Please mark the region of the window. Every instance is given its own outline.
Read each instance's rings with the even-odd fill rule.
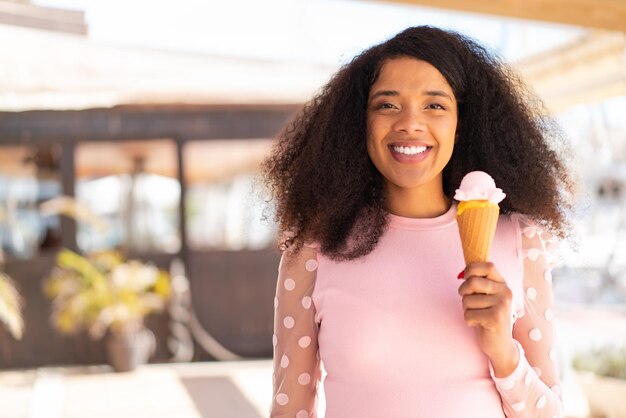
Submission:
[[[145,141],[110,142],[81,142],[76,149],[76,199],[91,212],[78,225],[77,242],[82,251],[88,251],[121,248],[137,252],[158,252],[175,253],[180,250],[180,223],[179,214],[180,186],[177,176],[176,144],[170,140],[151,140]]]
[[[264,204],[259,183],[260,164],[269,150],[271,141],[261,139],[252,140],[226,140],[194,141],[186,144],[184,149],[185,177],[187,188],[186,214],[187,218],[187,235],[190,248],[197,250],[216,249],[236,250],[247,249],[262,249],[272,245],[276,234],[274,226],[270,224],[271,218],[262,222]]]
[[[0,243],[2,252],[10,257],[25,259],[30,258],[47,249],[61,247],[60,221],[58,213],[46,210],[45,203],[61,195],[61,187],[59,171],[60,147],[56,146],[29,147],[21,146],[2,146],[0,150]]]

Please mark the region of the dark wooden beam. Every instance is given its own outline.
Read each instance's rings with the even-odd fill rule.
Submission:
[[[184,151],[185,141],[180,138],[175,138],[176,142],[177,160],[177,177],[179,182],[180,190],[179,204],[178,208],[179,214],[179,231],[181,243],[181,246],[178,254],[184,263],[188,266],[188,254],[189,252],[187,234],[187,186],[188,182],[185,178],[185,170]]]
[[[14,2],[0,1],[0,24],[26,27],[50,31],[54,31],[82,35],[87,35],[87,25],[85,21],[85,15],[83,11],[68,10]]]
[[[618,0],[481,0],[377,0],[383,2],[400,3],[459,11],[481,13],[507,17],[534,20],[626,32],[626,1]]]
[[[64,144],[61,146],[60,169],[61,183],[63,195],[73,197],[75,196],[75,144]],[[74,251],[78,251],[77,238],[76,240],[77,228],[77,224],[75,219],[65,216],[61,216],[61,242],[64,247]]]
[[[64,111],[46,111],[0,112],[0,144],[75,143],[85,141],[107,141],[170,138],[183,138],[187,140],[210,139],[245,139],[274,137],[302,106],[296,105],[258,105],[252,106],[234,105],[228,106],[206,105],[167,105],[159,106],[119,106],[107,109],[99,109]]]

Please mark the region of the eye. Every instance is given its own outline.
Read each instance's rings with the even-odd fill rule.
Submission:
[[[376,110],[383,109],[393,109],[397,107],[394,104],[386,102],[382,102],[377,104],[376,103],[375,108]]]
[[[438,103],[432,103],[428,105],[427,106],[428,109],[441,110],[446,110],[446,108],[445,106]]]

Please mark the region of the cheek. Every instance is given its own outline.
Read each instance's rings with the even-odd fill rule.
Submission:
[[[445,146],[445,148],[450,150],[451,153],[455,145],[456,141],[456,127],[457,127],[456,123],[451,123],[443,129],[440,133],[447,139],[444,141],[442,141]]]
[[[455,145],[454,138],[453,136],[449,141],[447,141],[443,144],[442,145],[441,150],[444,157],[445,155],[446,160],[450,159],[453,153]]]
[[[454,150],[456,137],[455,138],[456,130],[456,123],[451,123],[446,126],[442,126],[438,133],[439,151],[439,161],[443,166],[447,165],[451,158]]]
[[[370,134],[368,134],[366,141],[366,147],[368,155],[370,159],[375,165],[378,160],[375,142]]]
[[[367,151],[370,157],[370,159],[375,160],[376,158],[376,151],[379,146],[377,139],[380,136],[377,133],[376,124],[368,120],[367,124],[366,137],[366,145]]]

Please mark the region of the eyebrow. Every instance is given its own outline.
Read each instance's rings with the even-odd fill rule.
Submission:
[[[371,96],[370,101],[371,101],[381,96],[398,96],[401,94],[395,90],[380,90],[375,93]],[[443,97],[448,99],[451,101],[453,101],[451,96],[445,92],[440,90],[429,90],[421,93],[428,96]]]

